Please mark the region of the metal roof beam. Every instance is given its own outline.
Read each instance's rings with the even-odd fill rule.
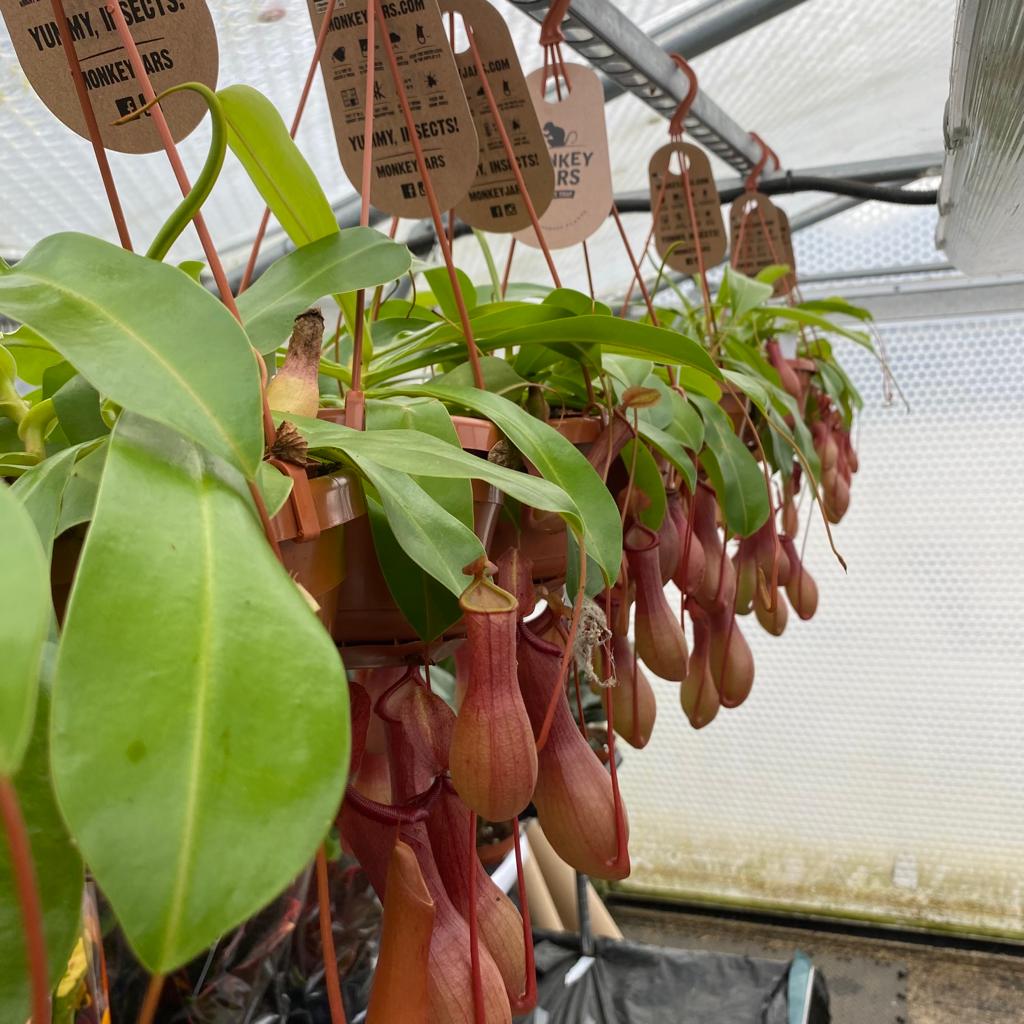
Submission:
[[[798,6],[807,0],[710,0],[696,9],[659,26],[652,34],[652,38],[666,51],[678,53],[688,59],[692,59]],[[610,79],[605,86],[606,102],[624,93],[623,87]]]
[[[664,117],[669,118],[689,92],[689,82],[662,47],[619,10],[611,0],[572,0],[568,16],[561,24],[566,43],[608,77],[636,95]],[[740,172],[745,172],[760,159],[760,149],[747,132],[728,116],[702,89],[696,97],[686,122],[687,134]],[[509,0],[536,21],[542,22],[549,8],[549,0]]]

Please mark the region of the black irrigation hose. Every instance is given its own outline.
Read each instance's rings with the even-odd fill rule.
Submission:
[[[788,171],[784,177],[764,180],[759,183],[759,190],[766,195],[776,195],[810,191],[825,192],[862,199],[909,205],[936,205],[937,190],[913,190],[892,186],[877,185],[850,179],[794,174]],[[432,250],[435,239],[433,228],[418,228],[405,241],[415,256],[426,256]],[[651,211],[650,195],[634,194],[616,198],[616,204],[620,213],[646,213]],[[744,192],[741,185],[721,190],[720,199],[723,204],[730,203]],[[469,233],[471,228],[457,221],[455,235],[459,237]]]

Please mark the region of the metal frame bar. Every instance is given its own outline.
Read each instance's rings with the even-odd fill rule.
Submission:
[[[658,43],[631,21],[609,0],[572,0],[570,11],[562,26],[566,43],[608,77],[636,95],[664,117],[669,118],[690,90],[688,80]],[[698,142],[741,173],[750,169],[760,158],[761,150],[750,136],[702,90],[698,93],[686,122],[687,132]],[[537,22],[542,22],[549,8],[548,0],[509,0]]]
[[[651,36],[666,52],[676,52],[688,59],[698,56],[800,5],[806,0],[709,0],[698,8],[662,24],[652,31]],[[620,95],[625,90],[617,83],[609,80],[605,89],[606,102]]]

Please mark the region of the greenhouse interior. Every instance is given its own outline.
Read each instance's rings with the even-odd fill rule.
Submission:
[[[1020,435],[994,421],[972,352],[994,352],[1012,416],[1024,393],[1024,4],[998,0],[175,0],[0,0],[0,178],[0,1024],[1019,1024],[1024,1013],[1024,787],[1020,784],[1024,635],[1015,622],[1024,544],[1012,525],[1024,477]]]

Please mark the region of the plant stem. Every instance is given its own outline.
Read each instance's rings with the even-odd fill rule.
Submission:
[[[31,994],[32,1018],[33,1024],[50,1024],[51,1018],[47,958],[43,927],[42,911],[31,854],[30,842],[14,785],[9,778],[0,775],[0,813],[11,857],[11,864],[22,917]]]
[[[331,913],[327,863],[325,848],[322,843],[316,853],[316,874],[319,909],[319,921],[325,971],[325,979],[328,995],[332,1024],[347,1024],[338,974],[337,958],[333,935],[333,925]]]
[[[159,1004],[165,979],[163,974],[156,973],[151,976],[137,1020],[137,1024],[152,1024]]]

